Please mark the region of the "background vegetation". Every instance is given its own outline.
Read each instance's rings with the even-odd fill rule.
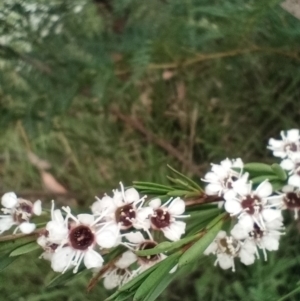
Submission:
[[[93,197],[115,189],[121,180],[128,186],[135,180],[166,183],[167,163],[200,181],[212,162],[216,163],[225,158],[242,157],[245,162],[274,162],[265,146],[269,137],[277,137],[281,129],[299,128],[300,108],[299,104],[300,88],[300,21],[282,8],[277,0],[252,1],[242,0],[174,0],[170,1],[108,0],[51,0],[2,0],[0,5],[0,153],[1,193],[12,190],[23,196],[33,200],[40,197],[46,205],[53,197],[60,203],[87,209],[93,201]],[[188,275],[180,276],[159,299],[164,300],[266,300],[299,300],[299,294],[286,295],[295,289],[300,274],[299,239],[299,225],[294,222],[289,225],[288,235],[282,239],[280,251],[269,256],[268,262],[258,261],[250,268],[238,264],[236,273],[213,267],[213,259],[207,258]],[[87,296],[85,289],[90,275],[82,275],[64,288],[46,289],[45,285],[52,275],[48,263],[37,259],[39,252],[29,256],[13,263],[0,277],[1,299],[10,301],[76,300],[104,300],[108,294],[100,285]]]

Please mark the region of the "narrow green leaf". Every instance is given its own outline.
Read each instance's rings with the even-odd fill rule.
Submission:
[[[133,299],[135,301],[143,300],[144,301],[148,300],[147,296],[151,295],[151,294],[159,284],[169,273],[172,268],[176,265],[177,261],[177,260],[180,255],[179,253],[176,253],[168,257],[161,262],[156,264],[156,268],[139,287],[136,292]]]
[[[221,230],[224,223],[224,215],[227,213],[222,213],[224,214],[220,215],[211,222],[207,227],[207,232],[196,242],[188,249],[183,253],[179,260],[179,266],[182,266],[190,263],[190,262],[198,260],[203,254],[205,250],[210,244],[216,236],[219,231]]]
[[[4,241],[0,242],[0,253],[8,253],[10,250],[10,252],[18,247],[30,242],[35,241],[36,241],[36,237],[30,236],[32,237],[27,237],[17,238],[12,240]]]
[[[34,241],[23,245],[15,249],[11,252],[9,256],[12,257],[13,257],[25,254],[31,252],[40,248],[36,241]]]
[[[0,272],[2,271],[18,258],[19,257],[9,257],[9,253],[5,254],[4,256],[0,257]]]
[[[273,192],[274,191],[282,189],[283,186],[286,185],[286,182],[282,181],[270,181],[271,184],[273,188]]]
[[[244,165],[244,170],[250,173],[266,174],[274,174],[272,167],[270,165],[262,163],[248,163]]]
[[[187,183],[188,183],[193,187],[202,192],[203,192],[203,190],[198,184],[188,177],[179,172],[169,165],[166,166],[170,169],[170,170],[176,174],[181,178],[187,181]]]
[[[259,184],[266,180],[272,181],[277,180],[277,181],[279,180],[277,175],[261,175],[263,176],[258,176],[251,179],[252,183],[255,184]]]
[[[174,190],[167,193],[167,195],[171,197],[180,197],[185,196],[190,193],[191,193],[191,191],[181,190]],[[199,194],[198,192],[197,194]]]
[[[158,184],[150,182],[144,182],[138,181],[134,181],[133,184],[134,184],[133,186],[149,188],[149,189],[153,188],[154,189],[156,188],[166,190],[172,190],[173,188],[169,186]]]
[[[282,168],[279,164],[275,163],[273,165],[272,163],[272,168],[275,174],[278,176],[279,180],[285,181],[287,179],[287,175],[286,171],[282,169]]]

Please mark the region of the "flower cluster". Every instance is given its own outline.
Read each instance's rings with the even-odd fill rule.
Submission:
[[[161,231],[167,239],[174,241],[179,240],[185,232],[185,223],[179,219],[184,218],[185,202],[179,198],[171,199],[163,204],[160,199],[154,199],[149,202],[149,206],[145,206],[146,196],[140,197],[139,193],[133,188],[125,190],[121,182],[121,190],[114,190],[112,197],[105,195],[102,199],[98,198],[91,206],[91,214],[72,215],[70,207],[62,207],[62,210],[54,208],[54,201],[52,205],[51,220],[47,224],[43,233],[38,239],[38,244],[45,250],[41,257],[51,261],[51,266],[54,271],[63,273],[73,267],[73,273],[77,272],[82,262],[87,269],[100,270],[103,264],[105,250],[121,245],[125,246],[128,250],[121,255],[119,259],[114,262],[104,274],[104,286],[109,289],[122,285],[133,277],[166,257],[163,253],[149,256],[137,256],[136,251],[154,248],[158,243],[152,238],[156,231]],[[144,235],[148,236],[145,240]]]

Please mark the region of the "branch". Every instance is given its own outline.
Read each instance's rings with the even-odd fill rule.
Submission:
[[[196,175],[201,177],[202,173],[199,168],[182,156],[182,154],[170,144],[168,143],[163,139],[157,136],[153,133],[147,129],[145,127],[140,121],[131,117],[127,116],[122,113],[116,108],[112,108],[111,111],[114,115],[126,124],[131,127],[145,136],[147,140],[155,144],[165,151],[170,155],[175,158],[180,162],[190,171]]]

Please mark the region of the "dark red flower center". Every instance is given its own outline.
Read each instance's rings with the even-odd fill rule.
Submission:
[[[249,214],[251,215],[261,212],[263,207],[262,202],[262,201],[258,196],[254,195],[248,195],[244,197],[241,203],[242,208]]]
[[[219,245],[221,248],[222,252],[223,252],[231,256],[236,256],[240,248],[240,246],[237,240],[236,240],[231,237],[225,237],[219,240]]]
[[[80,225],[70,230],[69,239],[71,246],[75,249],[81,250],[85,250],[89,248],[94,243],[95,239],[95,237],[93,233],[89,227],[84,225]]]
[[[129,204],[118,208],[115,213],[115,217],[117,222],[121,224],[121,228],[124,229],[129,229],[132,225],[133,222],[136,217],[136,212],[134,208],[131,204]]]
[[[298,192],[288,192],[284,198],[284,201],[287,207],[287,208],[291,209],[300,208],[300,193]]]
[[[238,177],[234,175],[231,175],[227,177],[224,181],[225,188],[230,189],[234,188],[233,187],[233,185],[232,184],[239,179],[238,178]]]
[[[287,151],[296,152],[298,151],[298,147],[296,143],[288,143],[284,146],[284,150]]]
[[[153,248],[157,246],[157,243],[155,241],[147,240],[140,244],[140,245],[138,249],[141,250],[148,250]],[[159,254],[155,254],[153,255],[139,256],[139,259],[143,262],[145,263],[154,262],[160,259],[160,258]]]
[[[170,216],[169,212],[164,210],[160,208],[159,208],[157,209],[156,209],[151,217],[151,222],[154,229],[161,229],[166,227],[170,225],[171,216]]]
[[[264,235],[264,230],[263,230],[255,223],[254,222],[254,227],[252,231],[249,234],[249,236],[254,238],[255,239],[259,239],[263,237]]]

